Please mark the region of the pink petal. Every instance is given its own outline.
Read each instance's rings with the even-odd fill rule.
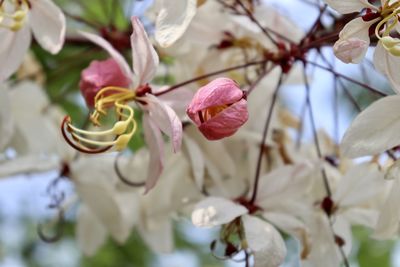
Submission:
[[[113,86],[128,87],[130,83],[130,78],[125,75],[115,59],[110,57],[109,59],[102,61],[92,61],[88,68],[82,71],[81,78],[79,86],[88,106],[93,108],[94,104],[94,98],[98,91],[103,88],[109,86]]]
[[[143,124],[144,136],[145,140],[150,152],[150,158],[148,170],[148,174],[145,186],[145,194],[153,188],[157,182],[162,172],[164,164],[164,156],[163,141],[160,130],[157,127],[148,114],[145,113],[143,116]]]
[[[173,144],[174,152],[176,152],[180,150],[182,139],[182,124],[180,120],[172,108],[165,104],[153,95],[147,94],[145,98],[148,104],[148,108],[149,114],[151,118],[161,131],[171,138],[172,144]]]
[[[138,79],[136,86],[148,83],[154,76],[156,72],[159,62],[159,58],[148,37],[140,20],[136,16],[131,18],[133,30],[131,37],[132,56],[133,62],[133,70]]]
[[[199,126],[199,129],[207,139],[212,140],[216,140],[233,135],[248,119],[247,100],[241,99],[240,101],[230,106],[218,114],[214,117],[203,123]]]
[[[106,40],[99,36],[94,34],[81,31],[79,31],[80,34],[92,42],[99,46],[105,50],[109,53],[111,57],[113,57],[120,67],[120,68],[124,73],[126,77],[133,77],[133,75],[128,64],[125,60],[123,56]]]
[[[199,89],[194,96],[192,101],[187,110],[188,115],[193,121],[196,116],[198,112],[207,108],[217,106],[234,103],[238,101],[243,98],[243,93],[238,86],[233,80],[226,78],[218,78],[204,86]]]
[[[333,47],[335,56],[345,63],[360,63],[360,62],[364,57],[369,45],[365,40],[363,40],[355,38],[348,38],[350,39],[345,39],[343,40],[339,39],[335,44]]]

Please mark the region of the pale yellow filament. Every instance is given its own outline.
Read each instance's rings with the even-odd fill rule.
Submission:
[[[68,126],[71,134],[74,139],[80,143],[101,147],[114,146],[117,151],[123,150],[125,148],[137,129],[137,124],[134,118],[134,111],[130,106],[125,104],[128,101],[135,99],[135,93],[129,89],[118,87],[106,87],[98,92],[95,97],[95,110],[90,118],[95,125],[101,125],[98,119],[100,115],[107,115],[106,109],[111,105],[115,107],[116,112],[119,117],[119,121],[117,121],[111,129],[100,131],[89,131],[78,128],[69,123]],[[91,139],[90,137],[108,137],[114,136],[116,140],[108,141],[99,141]],[[106,93],[112,93],[109,95]],[[83,137],[82,135],[86,136],[88,137]]]

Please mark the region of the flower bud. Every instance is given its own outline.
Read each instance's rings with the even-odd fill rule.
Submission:
[[[248,119],[247,101],[243,92],[233,80],[226,78],[218,78],[209,83],[198,90],[192,100],[187,109],[187,114],[194,122],[205,137],[210,140],[216,140],[233,135]]]
[[[86,103],[89,107],[94,107],[94,99],[97,93],[103,88],[109,86],[124,87],[128,87],[130,83],[130,79],[123,73],[118,64],[113,58],[102,61],[92,61],[88,68],[82,71],[79,86],[82,94],[85,99]]]
[[[343,62],[346,63],[359,63],[363,58],[368,48],[368,44],[366,41],[356,38],[350,38],[348,39],[340,39],[335,43],[333,47],[335,56]]]

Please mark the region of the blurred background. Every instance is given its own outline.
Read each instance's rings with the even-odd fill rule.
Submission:
[[[23,175],[0,179],[0,267],[45,267],[49,266],[67,267],[88,266],[93,267],[130,266],[183,267],[243,266],[243,263],[225,262],[217,259],[211,255],[209,246],[216,236],[217,230],[202,230],[193,227],[188,219],[178,219],[175,225],[176,248],[174,253],[166,255],[155,255],[145,245],[137,233],[133,232],[128,242],[123,247],[111,240],[91,258],[85,257],[78,249],[74,240],[74,217],[68,218],[62,239],[55,243],[49,244],[39,240],[37,233],[38,225],[47,220],[51,214],[47,207],[49,200],[47,190],[50,183],[59,174],[55,171],[36,175]],[[59,103],[77,122],[87,112],[77,89],[81,70],[88,66],[91,60],[99,57],[100,50],[93,51],[82,45],[68,45],[55,58],[34,44],[32,47],[33,53],[43,67],[43,71],[46,75],[45,87],[51,100]],[[55,2],[65,10],[70,18],[76,16],[96,25],[108,25],[111,19],[118,29],[130,31],[128,17],[135,15],[142,16],[152,1],[118,0],[120,1],[102,0],[79,1],[75,0],[55,0]],[[342,95],[343,107],[339,111],[340,123],[338,129],[334,129],[333,109],[327,107],[327,103],[331,103],[334,96],[333,84],[334,80],[330,73],[316,69],[313,75],[311,95],[316,112],[318,127],[325,129],[332,137],[339,139],[356,112],[349,102]],[[369,231],[363,228],[354,228],[354,247],[350,261],[352,266],[375,267],[400,266],[400,241],[377,241],[369,238]],[[318,14],[311,0],[265,0],[285,16],[289,17],[300,27],[306,30],[310,27]],[[284,102],[296,115],[301,112],[301,104],[297,99],[303,99],[304,91],[298,86],[285,86],[283,94]],[[373,71],[370,65],[366,63],[363,69],[334,61],[336,68],[349,76],[363,78],[363,71]],[[352,84],[347,84],[353,95],[363,107],[372,102],[374,98]],[[289,255],[285,266],[299,266],[296,255]],[[385,83],[383,78],[374,71],[374,81],[369,81],[381,87]],[[85,23],[69,19],[71,28],[85,28]],[[287,243],[291,251],[296,251],[296,241],[288,238]],[[68,182],[62,182],[62,189],[67,192],[74,189]],[[323,52],[328,59],[334,59],[330,48],[326,48]],[[140,147],[141,143],[133,143],[132,147]],[[329,17],[325,22],[329,25]],[[151,31],[150,23],[147,30]],[[117,2],[118,6],[113,6]]]

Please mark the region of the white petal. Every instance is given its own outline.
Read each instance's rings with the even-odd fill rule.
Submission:
[[[10,108],[10,101],[9,96],[7,91],[8,89],[2,86],[0,86],[0,151],[3,151],[6,147],[10,141],[14,132],[14,124],[11,111]]]
[[[326,4],[327,4],[332,8],[339,12],[339,13],[344,14],[356,12],[360,12],[365,8],[371,8],[372,10],[376,10],[378,9],[367,1],[369,0],[324,0]]]
[[[225,224],[230,222],[234,219],[248,212],[246,208],[229,200],[223,198],[217,197],[209,197],[196,204],[195,208],[191,216],[193,224],[198,227],[211,227],[220,225]]]
[[[151,119],[148,114],[144,113],[143,118],[143,128],[145,140],[147,145],[150,152],[150,157],[148,169],[148,175],[146,181],[145,189],[145,193],[146,193],[155,186],[162,172],[164,165],[164,146],[162,137],[159,129]]]
[[[356,208],[358,207],[349,209],[342,213],[343,216],[353,225],[362,225],[370,228],[374,228],[376,225],[378,218],[379,214],[377,210],[368,208]]]
[[[114,58],[120,67],[121,69],[128,78],[132,78],[133,76],[132,72],[128,64],[124,58],[108,41],[97,35],[91,33],[80,31],[78,31],[79,33],[80,34],[89,40],[107,51],[110,55],[110,56]]]
[[[384,204],[382,205],[377,225],[375,230],[374,237],[382,239],[389,239],[397,237],[399,232],[400,210],[400,205],[399,207],[400,199],[400,179],[395,179],[394,184],[393,182],[392,188]]]
[[[311,243],[310,236],[308,229],[304,223],[300,220],[291,214],[287,214],[276,212],[270,212],[266,211],[268,212],[263,213],[263,217],[270,222],[275,226],[281,230],[297,238],[301,243],[302,247],[301,258],[306,258],[310,252],[311,247]]]
[[[259,186],[259,190],[257,194],[257,198],[256,202],[260,204],[264,202],[271,202],[273,197],[281,199],[284,197],[290,199],[295,197],[306,192],[306,188],[310,185],[310,181],[308,178],[308,176],[313,170],[310,165],[301,163],[294,165],[287,165],[276,169],[265,175],[261,177]]]
[[[167,47],[171,45],[176,41],[183,35],[196,13],[197,4],[197,0],[163,0],[163,7],[160,11],[157,18],[156,23],[156,28],[155,37],[157,42],[163,47]]]
[[[146,98],[148,105],[149,114],[151,118],[162,132],[164,132],[171,140],[174,148],[174,152],[178,152],[180,150],[182,139],[182,123],[172,108],[165,104],[161,101],[155,96],[151,94],[147,94]]]
[[[400,160],[396,160],[389,168],[387,171],[385,175],[385,179],[390,180],[395,179],[399,179],[400,177]]]
[[[89,208],[82,204],[79,209],[77,217],[76,233],[76,237],[78,244],[80,248],[86,256],[93,256],[100,247],[106,240],[107,235],[105,229],[101,223],[90,210]]]
[[[48,0],[37,0],[31,2],[30,17],[30,22],[32,31],[38,43],[46,50],[53,54],[55,54],[59,52],[64,44],[66,28],[66,20],[64,15],[58,6],[55,5],[52,1]]]
[[[280,266],[283,262],[285,258],[286,254],[286,249],[284,241],[279,232],[270,224],[258,218],[253,216],[246,215],[242,217],[242,218],[246,239],[250,249],[251,249],[254,254],[255,267],[276,267]]]
[[[205,165],[203,154],[199,146],[187,135],[185,135],[183,139],[184,146],[186,147],[186,151],[188,154],[189,159],[191,163],[192,172],[196,183],[197,187],[201,189],[203,188],[204,179]]]
[[[14,119],[16,130],[11,145],[20,154],[34,153],[39,154],[56,154],[60,151],[58,149],[62,143],[65,149],[65,142],[60,135],[59,125],[60,125],[61,118],[56,122],[51,116],[51,112],[55,110],[49,109],[49,102],[45,91],[36,84],[31,82],[26,81],[15,85],[9,93],[11,109]]]
[[[8,161],[0,161],[0,177],[8,177],[13,175],[22,174],[29,174],[43,172],[56,169],[60,167],[60,162],[58,158],[54,157],[41,157],[36,154],[32,155],[24,155]]]
[[[400,58],[389,53],[383,46],[380,41],[375,49],[374,56],[374,64],[377,69],[387,77],[391,84],[392,88],[395,92],[400,93],[400,75],[398,75],[398,71],[400,68]]]
[[[71,178],[74,182],[79,196],[101,222],[103,225],[118,242],[122,243],[128,237],[132,223],[132,218],[129,218],[130,210],[136,208],[131,204],[136,200],[125,196],[115,188],[117,179],[113,169],[114,157],[106,156],[95,156],[82,158],[71,165]]]
[[[4,81],[10,77],[18,68],[21,64],[30,46],[31,40],[31,34],[28,26],[26,25],[18,31],[14,32],[6,29],[0,29],[0,41],[1,39],[0,48],[0,82]]]
[[[144,226],[139,227],[139,232],[144,241],[154,252],[159,253],[171,253],[174,247],[173,226],[171,221],[168,217],[155,223],[151,223],[151,227],[142,227]]]
[[[184,88],[180,88],[179,90],[175,90],[157,97],[161,100],[161,101],[172,108],[180,118],[181,118],[186,115],[186,109],[192,99],[194,95],[194,94],[191,90]],[[157,91],[161,91],[164,90],[168,88],[168,86],[165,86],[161,88]],[[153,90],[154,93],[157,90]]]
[[[340,207],[361,205],[377,196],[378,194],[382,192],[384,180],[383,179],[383,173],[380,172],[377,166],[373,165],[365,164],[361,164],[353,167],[342,177],[332,198]]]
[[[157,70],[159,63],[159,58],[143,27],[142,23],[140,21],[137,17],[132,17],[132,24],[133,30],[132,34],[130,38],[131,42],[132,51],[133,69],[134,73],[139,80],[137,81],[138,85],[146,84],[151,81],[155,74]]]
[[[312,237],[312,247],[310,255],[302,261],[302,266],[309,267],[323,266],[326,267],[339,267],[342,259],[337,248],[331,228],[330,223],[326,215],[326,214],[322,213],[315,213],[311,219],[308,223]]]
[[[344,245],[342,248],[347,257],[350,253],[352,248],[352,235],[351,226],[349,222],[342,216],[338,215],[339,216],[336,216],[333,223],[333,227],[334,233],[344,241]]]
[[[356,157],[381,153],[400,144],[400,135],[398,134],[400,131],[400,96],[396,95],[383,98],[373,103],[358,115],[347,130],[341,142],[341,147],[344,154],[350,157]]]

